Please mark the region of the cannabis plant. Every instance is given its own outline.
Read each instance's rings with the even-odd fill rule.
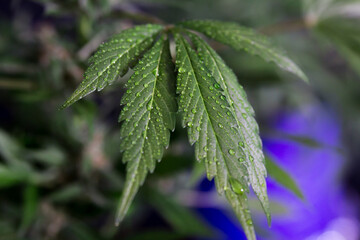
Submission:
[[[123,154],[123,161],[127,163],[127,177],[119,204],[116,221],[117,225],[122,221],[136,193],[145,180],[148,173],[154,171],[156,163],[160,161],[164,151],[169,146],[170,130],[174,131],[176,120],[181,121],[181,125],[187,128],[189,144],[194,145],[196,158],[205,167],[209,181],[214,178],[218,193],[225,196],[235,212],[248,238],[255,239],[255,235],[247,200],[250,185],[259,200],[270,224],[271,220],[265,178],[267,176],[258,125],[254,117],[254,111],[247,99],[246,94],[233,72],[211,46],[203,39],[203,35],[238,50],[244,50],[265,60],[273,62],[283,70],[291,72],[307,82],[306,77],[294,62],[290,60],[282,50],[276,47],[265,37],[250,29],[231,23],[205,20],[199,21],[183,21],[177,25],[165,26],[154,24],[142,25],[123,31],[101,45],[97,51],[90,59],[90,65],[84,75],[84,80],[62,107],[67,107],[95,90],[101,90],[126,74],[129,68],[133,69],[132,75],[125,85],[127,89],[121,101],[123,107],[119,119],[121,123],[121,150]],[[172,54],[170,46],[175,43],[176,51]]]

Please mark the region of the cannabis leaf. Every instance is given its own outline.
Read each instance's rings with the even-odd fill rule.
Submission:
[[[189,142],[195,145],[196,158],[204,164],[209,179],[215,178],[218,193],[225,195],[240,221],[248,238],[254,240],[255,234],[248,205],[247,194],[250,184],[258,197],[270,223],[271,219],[265,181],[266,173],[262,144],[259,134],[259,128],[254,117],[254,111],[247,99],[245,91],[239,84],[235,75],[214,50],[200,37],[187,29],[197,30],[236,49],[246,49],[268,61],[273,61],[285,70],[292,72],[306,80],[305,75],[289,58],[276,48],[264,37],[249,29],[243,28],[235,24],[212,21],[187,21],[174,26],[146,25],[126,30],[110,39],[107,43],[103,44],[90,60],[91,64],[85,73],[84,80],[62,107],[68,106],[96,89],[100,90],[125,74],[129,67],[135,66],[133,74],[126,84],[127,90],[120,103],[124,105],[118,121],[122,122],[120,133],[122,140],[120,147],[123,152],[123,161],[127,163],[127,173],[122,195],[120,199],[116,221],[117,226],[125,215],[136,193],[145,180],[148,172],[153,172],[157,161],[161,160],[164,150],[169,144],[170,132],[175,126],[175,114],[177,110],[174,87],[176,82],[176,90],[182,126],[187,127]],[[169,50],[169,33],[174,35],[176,46],[176,61],[177,77],[175,81],[175,68]]]
[[[285,55],[284,51],[277,47],[266,37],[248,28],[237,25],[239,24],[233,23],[209,20],[192,20],[183,22],[179,25],[202,33],[211,38],[224,44],[228,45],[237,50],[245,50],[251,54],[256,55],[269,62],[273,62],[284,70],[291,72],[305,81],[308,81],[307,77],[295,63]]]
[[[74,92],[70,98],[66,101],[62,107],[64,108],[72,104],[97,89],[98,91],[102,90],[105,86],[112,84],[120,76],[124,76],[132,62],[136,61],[141,54],[151,46],[160,30],[164,27],[160,25],[154,25],[148,24],[126,30],[114,36],[107,42],[101,45],[98,50],[89,60],[91,64],[86,71],[84,75],[84,79],[77,89]]]
[[[176,108],[173,94],[171,90],[171,81],[173,74],[173,66],[171,60],[168,41],[162,37],[149,52],[147,52],[143,58],[135,68],[134,73],[127,83],[128,89],[123,98],[122,102],[125,106],[121,113],[119,120],[123,122],[121,129],[121,138],[122,136],[121,149],[124,151],[123,156],[123,161],[128,163],[126,180],[122,196],[120,200],[116,223],[118,224],[123,218],[140,185],[143,183],[148,171],[152,172],[154,170],[156,161],[160,161],[162,157],[164,148],[168,146],[170,133],[167,129],[174,129],[175,122],[174,115]]]
[[[281,185],[292,192],[298,197],[303,200],[304,200],[304,196],[301,190],[298,186],[294,179],[283,169],[275,162],[269,157],[266,157],[266,167],[268,171],[270,177],[271,177],[275,180]]]
[[[224,90],[224,94],[230,103],[230,111],[234,116],[236,120],[236,128],[242,140],[239,144],[242,148],[246,156],[244,162],[248,171],[249,178],[251,185],[259,199],[267,216],[270,225],[271,220],[265,180],[266,174],[266,169],[264,163],[264,155],[262,149],[262,143],[259,134],[259,128],[254,118],[254,111],[247,99],[245,92],[239,83],[235,75],[230,68],[228,68],[224,62],[216,52],[202,39],[193,33],[187,32],[197,49],[199,55],[204,64],[211,74]]]

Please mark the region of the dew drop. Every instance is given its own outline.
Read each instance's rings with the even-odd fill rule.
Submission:
[[[190,111],[194,114],[196,113],[196,109],[194,108]]]
[[[181,73],[184,73],[186,70],[183,68],[181,67],[177,70]]]
[[[149,110],[149,112],[152,108],[152,101],[149,101],[147,104],[147,110]]]
[[[231,149],[228,151],[230,155],[235,155],[235,151]]]
[[[236,179],[234,178],[230,178],[230,182],[232,190],[237,194],[239,195],[243,195],[245,192],[245,190],[241,183]]]
[[[215,83],[214,86],[217,90],[218,89],[220,88],[220,85],[217,83]]]
[[[218,124],[219,128],[223,128],[223,125],[220,123]]]

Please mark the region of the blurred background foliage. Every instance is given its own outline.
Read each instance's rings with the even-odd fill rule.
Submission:
[[[335,173],[348,195],[359,200],[360,188],[360,35],[360,2],[347,0],[262,1],[216,0],[97,0],[2,0],[0,7],[0,239],[84,239],[88,240],[123,239],[239,239],[228,234],[226,228],[215,227],[207,221],[208,217],[197,208],[215,206],[228,214],[238,228],[235,218],[226,204],[214,191],[202,191],[208,186],[198,163],[194,161],[192,147],[186,142],[186,132],[178,127],[172,136],[171,144],[163,159],[137,196],[124,223],[118,228],[114,228],[114,214],[123,183],[125,167],[121,162],[119,131],[117,119],[121,110],[120,101],[127,75],[111,86],[99,93],[94,93],[68,109],[59,111],[59,107],[80,82],[89,57],[97,47],[111,35],[136,24],[149,23],[172,23],[187,19],[210,19],[234,21],[257,30],[272,37],[277,44],[283,46],[289,54],[303,69],[311,81],[310,86],[296,80],[296,77],[280,71],[273,65],[241,52],[236,52],[216,43],[211,43],[237,75],[256,111],[261,133],[264,138],[275,136],[311,148],[332,148],[343,157],[343,165]],[[279,131],[274,125],[279,114],[295,109],[301,112],[309,105],[320,105],[330,109],[338,123],[341,133],[339,146],[327,146],[310,136]],[[270,177],[295,194],[305,205],[306,197],[291,175],[268,156],[267,165]],[[260,224],[255,228],[262,239],[272,239],[268,229]],[[283,213],[286,207],[273,200],[271,209],[275,215]],[[259,206],[255,201],[252,205],[256,210]]]

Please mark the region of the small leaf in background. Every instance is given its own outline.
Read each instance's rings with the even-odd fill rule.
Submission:
[[[21,149],[20,146],[16,140],[7,133],[1,129],[0,130],[0,155],[9,163],[11,163],[19,161],[19,157]]]
[[[148,193],[150,204],[155,207],[160,215],[162,215],[171,226],[179,233],[185,236],[194,237],[196,236],[201,237],[214,237],[214,233],[212,229],[208,226],[194,213],[186,207],[182,206],[167,196],[163,195],[152,188]]]
[[[26,231],[27,228],[31,225],[33,221],[36,217],[36,215],[38,207],[38,190],[36,186],[32,185],[27,185],[24,190],[23,195],[22,221],[19,229],[20,235],[24,235]]]
[[[28,179],[28,174],[27,174],[22,171],[20,171],[14,170],[4,165],[0,164],[0,188],[9,187],[13,185],[17,184]]]
[[[27,157],[31,159],[33,159],[39,162],[44,163],[48,165],[57,166],[62,165],[65,161],[65,156],[63,151],[58,147],[51,145],[50,145],[41,149],[35,150],[27,150]]]
[[[297,142],[305,146],[311,147],[314,148],[319,148],[324,147],[324,145],[316,140],[312,138],[305,136],[296,135],[284,134],[282,137],[289,140]]]
[[[196,161],[195,160],[192,169],[192,171],[189,179],[187,183],[188,186],[190,187],[194,187],[205,175],[205,167],[203,162]]]
[[[305,16],[307,26],[319,34],[325,39],[331,41],[350,64],[356,72],[360,75],[360,4],[357,0],[337,1],[325,1],[308,0],[303,1],[303,5]]]
[[[272,159],[267,156],[265,159],[266,159],[266,164],[267,170],[271,178],[272,178],[281,185],[292,192],[301,199],[305,200],[302,192],[295,181],[293,179],[288,173],[275,163]]]
[[[54,202],[58,203],[62,203],[71,201],[75,198],[81,196],[83,196],[83,189],[81,185],[77,184],[72,184],[70,185],[65,187],[61,189],[59,189],[47,197],[48,200]]]

